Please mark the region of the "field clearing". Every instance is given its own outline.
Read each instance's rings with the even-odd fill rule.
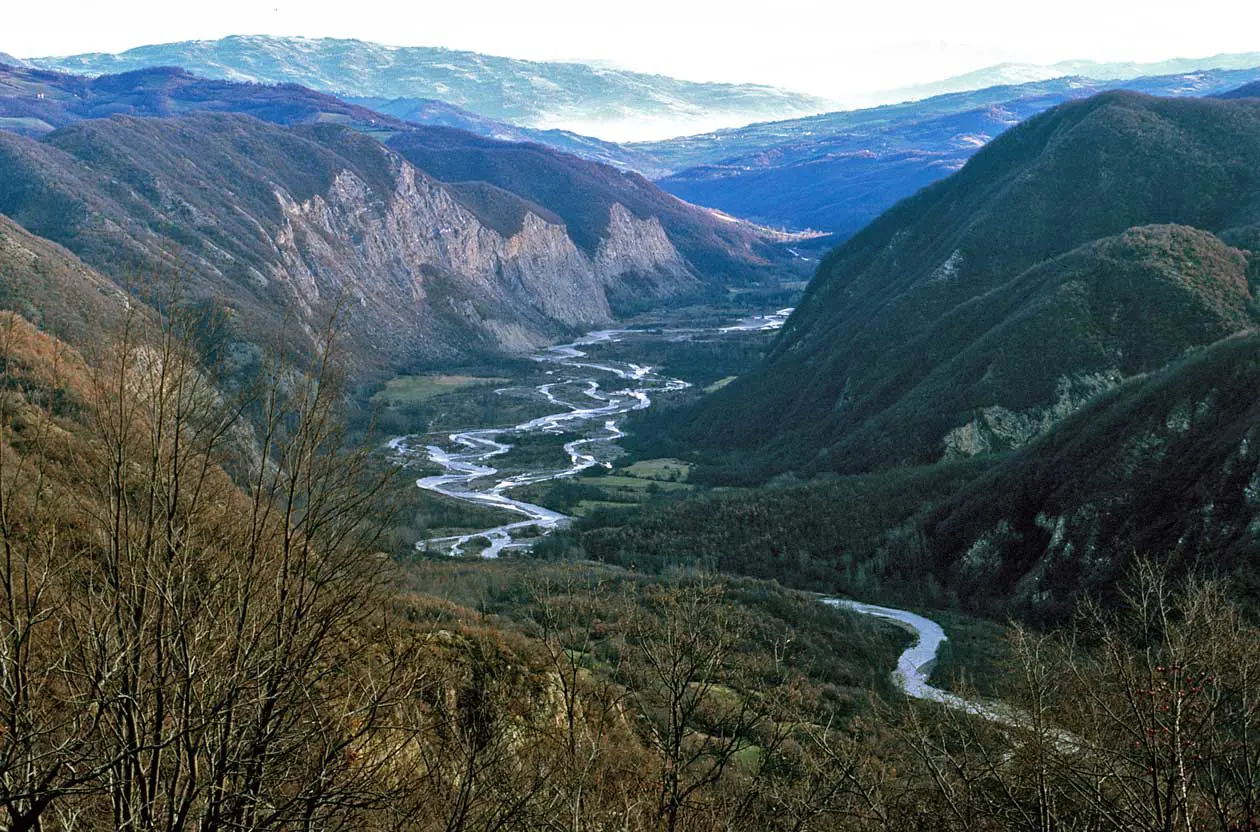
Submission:
[[[607,500],[582,500],[575,505],[568,507],[573,516],[584,517],[599,509],[624,509],[632,506],[633,503],[609,501]]]
[[[692,465],[674,458],[659,458],[640,461],[628,466],[624,470],[625,475],[641,479],[675,482],[684,482],[688,479]]]
[[[770,287],[762,286],[732,286],[727,288],[728,295],[733,297],[758,293],[764,293],[770,290],[803,292],[809,284],[809,280],[799,280],[795,281],[782,281]]]
[[[706,394],[715,392],[725,387],[737,379],[737,376],[727,376],[703,388],[703,390]]]
[[[498,377],[485,377],[445,374],[428,374],[424,375],[402,376],[391,379],[382,390],[375,394],[372,399],[373,403],[387,407],[402,407],[423,403],[444,394],[467,388],[496,384],[507,384],[509,379]]]
[[[52,132],[55,128],[47,122],[37,118],[31,117],[0,117],[0,129],[22,129],[45,132]]]
[[[685,483],[644,478],[615,475],[608,475],[600,477],[582,478],[577,479],[580,484],[595,487],[611,493],[626,492],[635,495],[648,492],[652,493],[681,490],[690,490],[694,487]]]
[[[585,516],[599,509],[616,508],[629,508],[643,504],[660,495],[693,492],[697,487],[685,482],[690,470],[690,465],[679,460],[667,458],[640,461],[606,475],[572,477],[513,489],[511,496],[541,505],[551,509],[576,516]]]

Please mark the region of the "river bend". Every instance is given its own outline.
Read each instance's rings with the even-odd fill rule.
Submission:
[[[596,465],[608,465],[616,440],[625,435],[619,426],[626,414],[651,407],[655,395],[688,388],[688,382],[658,374],[653,367],[627,362],[592,359],[586,350],[592,346],[617,342],[629,337],[656,336],[681,340],[703,334],[734,335],[780,329],[792,310],[787,308],[767,315],[750,317],[717,329],[679,329],[657,330],[612,329],[593,332],[571,343],[551,347],[532,356],[534,360],[551,366],[548,381],[534,388],[537,394],[558,408],[556,412],[512,426],[455,432],[425,445],[423,437],[405,436],[390,441],[389,448],[402,460],[422,456],[442,469],[442,473],[416,480],[417,487],[469,503],[505,510],[520,516],[520,520],[463,535],[419,541],[416,548],[461,556],[470,542],[479,537],[488,543],[479,554],[492,559],[509,550],[528,548],[536,539],[570,523],[570,516],[507,496],[515,487],[575,476]],[[939,647],[947,640],[943,629],[935,622],[908,611],[825,597],[823,603],[889,621],[910,631],[917,641],[900,656],[893,680],[908,696],[936,702],[993,719],[1007,719],[999,706],[968,700],[928,684]],[[510,452],[513,439],[535,434],[565,435],[574,437],[563,446],[570,464],[562,469],[542,469],[502,477],[492,461]]]

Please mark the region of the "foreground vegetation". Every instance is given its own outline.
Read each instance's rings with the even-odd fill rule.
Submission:
[[[536,829],[570,817],[579,827],[688,828],[703,806],[732,813],[749,797],[737,786],[811,759],[785,745],[808,713],[846,719],[861,710],[866,689],[883,687],[903,636],[769,587],[681,575],[668,581],[571,568],[488,575],[489,596],[469,598],[475,578],[457,576],[463,603],[438,600],[442,578],[430,567],[404,573],[379,554],[379,501],[389,494],[390,476],[377,476],[370,449],[345,451],[333,349],[300,372],[278,361],[263,388],[225,397],[188,337],[200,321],[178,319],[160,327],[136,314],[91,361],[11,315],[4,320],[0,535],[5,564],[0,611],[0,717],[6,754],[0,767],[0,804],[9,828],[228,829]]]
[[[888,676],[908,637],[895,627],[833,609],[767,580],[725,577],[680,561],[644,571],[586,562],[397,562],[380,554],[391,476],[380,473],[371,450],[346,449],[333,349],[299,370],[278,356],[259,388],[227,396],[187,336],[196,323],[178,317],[162,326],[136,315],[89,358],[10,315],[1,333],[0,466],[0,814],[7,829],[755,830],[1252,829],[1260,790],[1256,682],[1260,667],[1260,634],[1219,585],[1170,583],[1154,568],[1137,573],[1120,612],[1088,608],[1062,637],[1016,629],[982,684],[1010,710],[998,721],[901,700]],[[661,461],[635,467],[638,477],[667,482],[688,472]],[[965,666],[993,636],[979,627],[959,645]]]

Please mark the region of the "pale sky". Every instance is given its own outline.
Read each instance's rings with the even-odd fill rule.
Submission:
[[[588,60],[688,79],[765,83],[836,98],[943,78],[1003,61],[1046,63],[1070,59],[1146,61],[1260,50],[1260,2],[1250,0],[1064,0],[1032,4],[1023,0],[866,0],[771,0],[757,3],[704,0],[420,0],[414,2],[293,0],[218,0],[188,3],[177,0],[12,0],[0,26],[0,51],[23,57],[121,50],[149,43],[250,34],[350,37],[396,45],[440,46],[536,60]]]

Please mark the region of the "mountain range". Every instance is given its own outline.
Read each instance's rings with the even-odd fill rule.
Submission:
[[[668,141],[630,146],[674,173],[658,180],[662,187],[683,198],[770,225],[825,230],[843,241],[903,198],[961,168],[977,150],[1015,124],[1059,104],[1116,88],[1166,97],[1204,96],[1225,92],[1260,78],[1260,67],[1241,70],[1215,70],[1121,81],[1100,81],[1085,77],[1071,77],[949,94],[915,102],[760,125]]]
[[[31,65],[77,74],[113,74],[158,66],[178,66],[203,77],[261,83],[292,83],[341,96],[387,99],[438,99],[486,117],[532,128],[569,130],[616,139],[659,137],[823,111],[829,106],[821,99],[764,86],[689,82],[666,77],[572,63],[534,62],[438,48],[388,46],[356,40],[234,36],[215,41],[195,41],[139,47],[117,55],[97,53],[63,57],[29,58]]]
[[[998,86],[1005,86],[1070,77],[1079,77],[1103,81],[1120,81],[1155,76],[1185,75],[1210,70],[1243,70],[1260,66],[1260,52],[1218,54],[1197,58],[1178,58],[1149,62],[1104,62],[1089,60],[1070,60],[1047,64],[1007,62],[933,82],[900,88],[878,95],[896,102],[917,100],[947,94]]]
[[[414,125],[298,87],[256,85],[198,79],[180,70],[158,69],[93,79],[10,67],[0,72],[0,166],[0,211],[43,238],[64,246],[131,292],[157,273],[179,272],[198,298],[217,298],[230,313],[243,356],[288,317],[307,327],[333,299],[348,298],[356,309],[351,330],[352,356],[364,372],[540,346],[558,335],[608,323],[621,311],[724,292],[729,281],[758,281],[790,261],[775,235],[680,202],[641,177],[539,147],[484,140],[460,131]]]
[[[29,59],[38,66],[92,75],[168,65],[179,66],[200,77],[269,83],[295,82],[407,122],[457,128],[496,140],[534,143],[645,175],[676,196],[772,227],[818,230],[841,242],[904,197],[960,168],[977,149],[1016,123],[1063,102],[1118,88],[1164,96],[1213,95],[1260,79],[1260,54],[1246,53],[1148,63],[1064,62],[1050,66],[1002,65],[890,94],[897,104],[783,120],[783,116],[828,110],[827,102],[756,87],[704,85],[574,64],[538,64],[476,54],[419,48],[397,49],[359,41],[235,36],[221,40],[144,46],[124,53]],[[608,120],[646,124],[680,118],[664,135],[695,134],[647,142],[617,143],[585,134],[607,135]],[[733,126],[714,132],[696,133],[714,121]],[[632,132],[614,129],[615,138],[636,138]]]

